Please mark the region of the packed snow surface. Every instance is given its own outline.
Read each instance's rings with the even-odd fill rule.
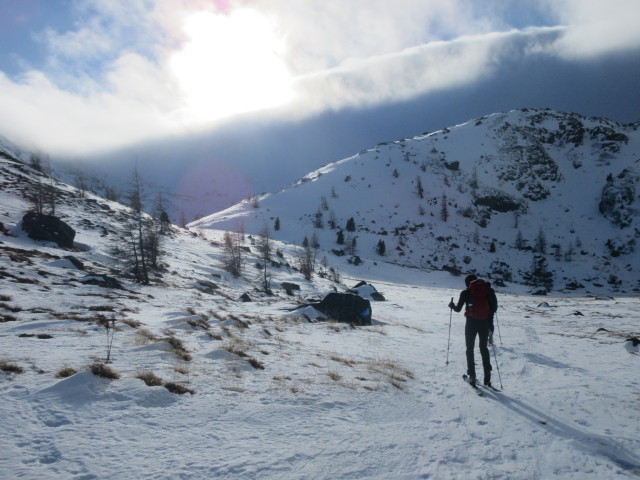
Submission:
[[[64,366],[77,366],[105,353],[106,338],[97,326],[72,320],[45,319],[38,322],[9,322],[1,325],[1,353],[26,369],[23,374],[1,373],[0,398],[3,432],[0,441],[0,468],[3,478],[39,479],[174,478],[291,478],[584,479],[635,478],[640,472],[639,357],[626,350],[624,332],[637,331],[638,298],[545,298],[499,293],[500,305],[496,333],[494,384],[504,390],[479,397],[460,379],[465,370],[462,314],[452,314],[449,345],[450,312],[445,305],[458,290],[434,286],[418,273],[389,271],[388,278],[403,274],[405,281],[371,280],[388,300],[374,303],[374,326],[353,328],[341,324],[305,321],[266,302],[228,304],[226,315],[254,318],[248,327],[230,326],[229,337],[221,342],[188,325],[188,306],[200,311],[216,306],[203,299],[194,304],[177,293],[149,287],[144,294],[152,297],[144,308],[132,301],[130,317],[152,333],[174,331],[182,336],[193,359],[188,363],[177,358],[165,342],[144,342],[124,325],[115,334],[111,365],[122,377],[110,381],[84,370],[61,380],[52,375]],[[175,395],[161,386],[148,387],[134,375],[146,369],[184,384],[196,394]],[[46,304],[56,309],[63,298],[3,285],[3,296],[28,295],[35,306]],[[261,362],[264,369],[253,368],[240,356],[221,347],[229,342]],[[55,338],[18,337],[22,333],[49,333]],[[82,286],[85,295],[98,294],[100,287]],[[223,322],[215,320],[211,328],[223,332]],[[127,299],[117,298],[118,305],[127,306]]]

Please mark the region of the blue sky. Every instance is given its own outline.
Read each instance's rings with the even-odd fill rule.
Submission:
[[[525,107],[546,107],[627,122],[640,120],[640,94],[636,86],[640,73],[640,1],[631,0],[216,0],[0,0],[0,134],[19,144],[62,158],[100,159],[108,162],[155,159],[158,182],[169,182],[185,164],[221,165],[242,171],[252,191],[269,191],[330,161],[343,158],[380,142],[416,135],[495,112]],[[276,158],[288,163],[274,181],[272,165]]]

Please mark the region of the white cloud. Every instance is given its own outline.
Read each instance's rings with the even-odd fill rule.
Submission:
[[[597,56],[617,51],[636,50],[640,48],[640,28],[638,28],[638,19],[640,19],[640,2],[636,0],[571,0],[557,1],[547,0],[549,7],[568,28],[567,33],[557,46],[559,53],[566,57],[588,57]]]
[[[209,83],[214,91],[216,78],[233,70],[219,61],[210,62],[204,70],[199,68],[197,59],[190,60],[193,67],[185,79],[175,71],[176,59],[195,47],[183,24],[195,11],[220,15],[214,4],[226,4],[230,13],[237,5],[263,13],[284,47],[269,51],[274,66],[280,58],[296,78],[297,103],[290,104],[291,115],[410,99],[415,95],[465,85],[486,77],[509,55],[538,55],[589,56],[640,46],[640,31],[635,24],[640,15],[640,3],[636,0],[610,0],[604,6],[600,0],[525,0],[528,10],[527,18],[552,14],[567,27],[554,30],[553,39],[545,28],[494,33],[509,24],[508,14],[523,3],[515,1],[416,0],[323,0],[256,0],[252,1],[160,0],[153,2],[122,0],[86,0],[76,2],[76,30],[62,31],[47,30],[40,38],[47,42],[51,56],[40,71],[31,71],[14,81],[0,73],[0,132],[18,141],[31,140],[39,148],[53,152],[89,152],[204,126],[203,121],[217,116],[201,114],[214,110],[222,97],[201,97]],[[228,77],[224,88],[242,84],[247,92],[259,91],[255,83],[268,78],[255,69],[241,70],[254,79]],[[196,118],[187,116],[195,103],[204,107]],[[187,86],[199,78],[197,96]],[[514,48],[516,38],[532,40]],[[263,89],[263,97],[276,90]],[[283,67],[283,81],[289,81]],[[224,40],[215,40],[225,49]]]

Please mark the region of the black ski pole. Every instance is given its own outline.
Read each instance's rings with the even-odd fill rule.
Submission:
[[[497,358],[495,345],[493,345],[494,361],[495,359],[496,368],[497,370],[500,383],[500,388],[503,389],[503,387],[500,372],[498,363]]]
[[[501,335],[501,333],[499,325],[497,310],[495,313],[496,324],[498,328],[499,335],[501,344],[502,345],[503,343]]]
[[[450,364],[448,360],[449,356],[450,337],[452,318],[452,314],[453,310],[454,309],[450,308],[450,313],[449,330],[448,341],[447,350],[447,354],[446,365]],[[453,296],[451,299],[451,303],[453,303]]]

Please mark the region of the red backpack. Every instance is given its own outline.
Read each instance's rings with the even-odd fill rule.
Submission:
[[[482,279],[477,279],[470,282],[468,290],[469,292],[466,309],[465,316],[480,320],[488,319],[490,315],[489,292],[489,288],[486,282]]]

